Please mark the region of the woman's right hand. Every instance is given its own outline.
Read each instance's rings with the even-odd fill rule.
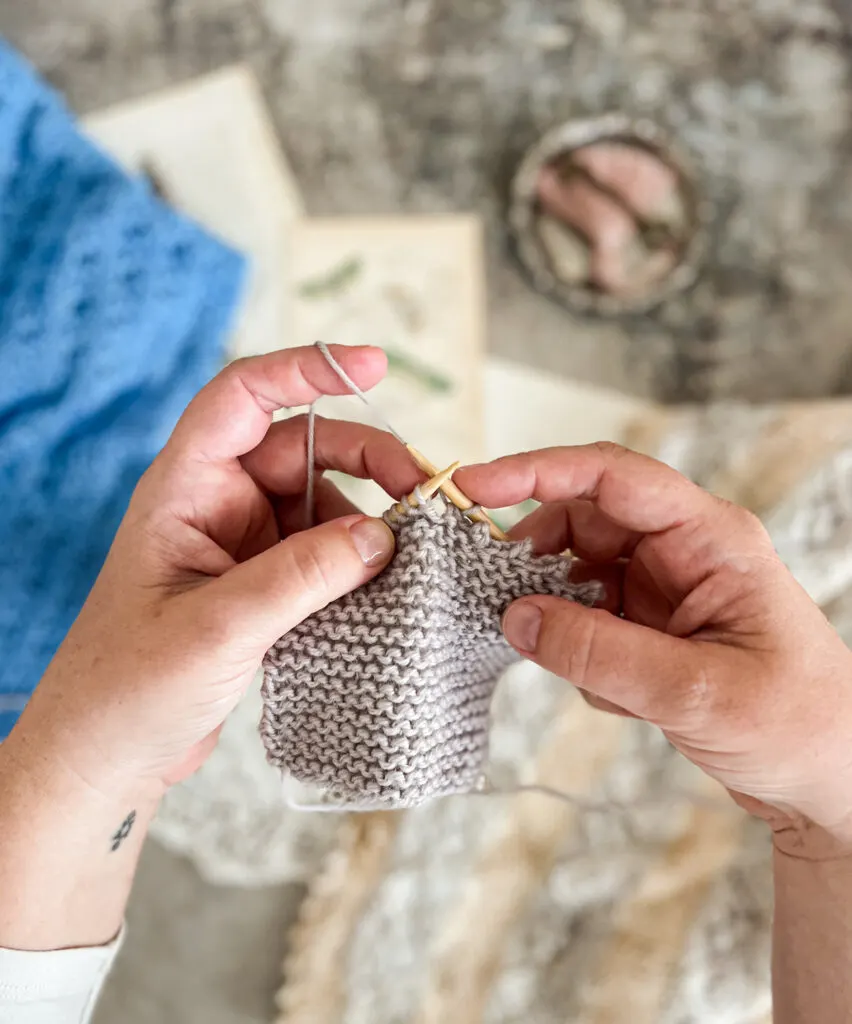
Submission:
[[[593,706],[636,716],[658,725],[683,754],[726,786],[739,803],[771,824],[778,848],[796,856],[823,858],[852,853],[852,653],[779,559],[764,528],[753,514],[707,493],[664,464],[610,444],[524,453],[459,471],[455,480],[473,499],[493,508],[533,498],[545,503],[514,530],[514,537],[530,536],[539,552],[558,552],[568,547],[589,566],[580,567],[587,574],[618,580],[607,604],[620,604],[624,617],[550,597],[527,597],[512,604],[504,619],[504,634],[520,653],[578,686]]]

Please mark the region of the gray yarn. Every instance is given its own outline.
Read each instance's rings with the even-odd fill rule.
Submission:
[[[264,708],[260,729],[269,762],[304,783],[322,786],[331,799],[353,806],[413,807],[440,796],[473,791],[481,780],[488,751],[490,702],[500,674],[518,658],[499,630],[502,613],[515,598],[532,594],[551,594],[590,604],[600,595],[600,585],[568,583],[568,562],[562,556],[533,556],[530,543],[493,541],[485,524],[472,523],[454,507],[435,502],[407,510],[397,522],[385,516],[398,539],[394,560],[379,577],[315,614],[280,639],[266,655],[263,691]]]
[[[333,356],[325,343],[319,340],[314,345],[321,353],[330,367],[351,393],[370,409],[374,418],[403,445],[407,443],[381,413],[375,405],[369,401],[362,389],[353,381]]]

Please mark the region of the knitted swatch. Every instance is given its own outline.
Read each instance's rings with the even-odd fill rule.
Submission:
[[[480,782],[488,752],[489,708],[498,677],[518,657],[500,633],[501,615],[515,598],[532,594],[551,594],[591,604],[599,594],[599,585],[568,582],[568,562],[562,556],[533,556],[530,542],[510,543],[492,540],[485,525],[472,523],[454,507],[435,502],[408,510],[397,522],[387,521],[396,534],[396,555],[382,575],[316,613],[280,639],[266,655],[263,691],[264,710],[260,727],[269,762],[304,783],[322,786],[329,797],[346,805],[412,807],[440,796],[471,791]]]

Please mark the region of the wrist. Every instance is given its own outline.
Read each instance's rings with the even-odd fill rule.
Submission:
[[[132,802],[156,805],[164,794],[166,787],[162,780],[136,771],[133,759],[128,757],[122,762],[117,758],[110,739],[115,734],[121,735],[120,729],[89,700],[80,699],[75,706],[71,693],[74,685],[65,680],[50,679],[52,686],[46,685],[51,673],[51,666],[3,746],[8,748],[8,755],[25,772],[33,776],[44,775],[47,783],[67,785],[74,793],[75,800],[87,799],[96,804]],[[122,746],[126,756],[130,752],[126,741]]]
[[[773,845],[776,855],[800,861],[823,862],[849,860],[852,864],[852,830],[849,823],[843,822],[831,829],[821,826],[802,816],[798,816],[780,825],[773,826]]]
[[[779,1024],[801,1024],[814,1021],[836,1022],[848,1020],[852,998],[849,965],[852,960],[852,930],[847,909],[852,899],[852,856],[848,851],[848,843],[825,831],[814,828],[807,831],[805,844],[796,844],[792,853],[775,847],[773,858],[774,893],[773,960],[774,1020]]]
[[[17,726],[0,748],[0,947],[35,950],[100,945],[111,940],[119,930],[145,834],[159,800],[146,786],[129,785],[103,791],[75,772],[73,757],[61,749],[53,748],[30,729]]]

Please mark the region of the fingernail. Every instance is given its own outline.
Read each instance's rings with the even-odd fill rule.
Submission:
[[[354,545],[365,565],[372,567],[387,562],[393,553],[395,542],[394,535],[390,529],[382,520],[374,519],[365,519],[357,522],[350,529],[350,534]]]
[[[535,651],[542,622],[542,612],[536,605],[527,602],[513,604],[504,615],[503,624],[503,631],[507,640],[519,650],[531,653]]]

